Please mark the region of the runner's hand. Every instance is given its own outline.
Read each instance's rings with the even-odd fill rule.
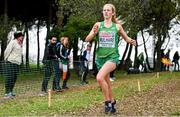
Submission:
[[[135,47],[136,45],[136,41],[132,39],[130,40],[130,44],[134,45]]]
[[[98,25],[96,23],[93,27],[94,36],[95,35],[98,33]]]

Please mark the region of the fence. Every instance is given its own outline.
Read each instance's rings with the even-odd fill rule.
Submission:
[[[34,68],[27,68],[23,66],[20,66],[20,68],[18,71],[18,67],[8,62],[1,61],[0,64],[0,100],[4,98],[6,92],[9,90],[11,91],[13,86],[14,86],[13,92],[16,94],[17,94],[16,97],[21,96],[29,96],[38,95],[41,91],[42,82],[44,77],[45,72],[44,69],[46,67],[42,66],[40,69]],[[82,66],[82,62],[80,61],[74,61],[73,64],[73,69],[70,69],[70,73],[71,73],[70,79],[68,82],[68,86],[72,87],[74,86],[78,86],[80,85],[81,75],[83,71]],[[54,68],[49,82],[48,83],[48,89],[52,89],[52,77],[55,77],[54,70]],[[60,80],[60,86],[62,86],[62,80]],[[18,74],[16,78],[16,76],[17,72]],[[16,80],[17,77],[17,82]],[[11,79],[12,78],[14,79]],[[10,89],[7,89],[8,88]]]

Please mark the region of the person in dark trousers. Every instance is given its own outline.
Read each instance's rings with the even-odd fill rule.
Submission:
[[[58,58],[59,64],[60,75],[61,73],[62,75],[62,65],[60,53],[60,49],[62,45],[61,42],[61,40],[59,40],[58,42],[57,40],[56,47],[56,54]]]
[[[143,52],[141,52],[138,57],[137,62],[137,66],[138,70],[141,64],[141,68],[142,67],[140,71],[143,71],[145,67],[144,64],[144,56]]]
[[[88,43],[87,48],[83,53],[82,59],[83,65],[83,71],[81,79],[81,84],[83,85],[88,84],[88,81],[86,80],[88,72],[89,72],[89,68],[90,56],[91,48],[91,44],[89,44]]]
[[[165,66],[162,60],[163,60],[164,57],[165,59],[164,49],[161,49],[161,71],[165,71]]]
[[[70,77],[69,68],[69,58],[70,50],[68,49],[69,45],[69,38],[67,37],[63,37],[62,36],[61,41],[62,46],[60,46],[60,56],[62,64],[62,68],[63,74],[62,78],[63,82],[62,88],[64,89],[68,89],[67,85],[67,81],[68,81]]]
[[[176,70],[176,66],[178,66],[178,70],[176,71],[179,71],[179,62],[178,62],[180,57],[178,51],[176,51],[173,57],[174,67],[175,72]]]
[[[110,81],[114,81],[115,79],[114,74],[115,70],[114,69],[111,73],[110,71]]]
[[[168,49],[167,54],[166,52],[165,56],[168,60],[169,62],[170,60],[170,51],[172,50]],[[168,71],[169,71],[169,65],[167,66],[165,66],[165,70]]]
[[[14,38],[16,38],[10,41],[12,42],[10,42],[5,50],[4,54],[4,58],[5,62],[4,67],[5,85],[5,97],[7,98],[11,98],[15,96],[15,94],[13,92],[14,87],[16,82],[18,73],[19,71],[19,67],[22,61],[22,48],[23,40],[23,36],[22,32],[15,32],[14,34]]]
[[[41,88],[42,93],[39,95],[43,95],[42,96],[47,93],[48,81],[49,81],[51,76],[54,70],[55,76],[53,80],[52,89],[54,91],[61,92],[62,90],[59,84],[60,82],[60,76],[59,63],[58,58],[56,54],[56,47],[55,47],[57,39],[56,37],[52,36],[49,43],[46,48],[45,50],[44,59],[43,57],[43,62],[45,70],[44,78],[42,84],[42,90]]]

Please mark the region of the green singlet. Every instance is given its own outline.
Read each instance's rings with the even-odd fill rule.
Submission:
[[[115,23],[112,22],[112,26],[108,28],[104,26],[104,21],[100,23],[100,25],[98,35],[98,46],[96,54],[96,63],[98,68],[100,69],[102,66],[106,61],[110,61],[115,63],[118,64],[119,60],[118,46],[119,38],[118,31]]]

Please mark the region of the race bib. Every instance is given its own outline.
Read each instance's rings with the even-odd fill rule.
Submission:
[[[99,34],[99,47],[113,48],[115,48],[115,32],[109,32],[101,31]]]

